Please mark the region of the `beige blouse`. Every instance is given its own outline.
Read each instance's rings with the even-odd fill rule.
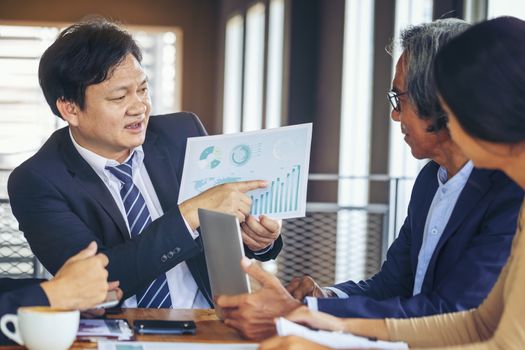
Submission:
[[[495,285],[485,300],[478,308],[463,312],[452,313],[426,317],[407,319],[387,319],[387,327],[391,339],[408,342],[410,348],[455,349],[471,350],[494,349],[510,350],[515,349],[525,349],[525,200],[522,207],[516,235],[513,241],[511,254]]]

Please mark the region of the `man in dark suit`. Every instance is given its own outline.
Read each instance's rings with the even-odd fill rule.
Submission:
[[[109,260],[109,279],[118,280],[126,298],[125,307],[202,308],[211,307],[210,287],[199,232],[198,207],[236,215],[242,223],[243,238],[248,256],[264,260],[275,258],[282,246],[279,223],[266,217],[258,221],[249,215],[251,202],[245,192],[265,186],[264,181],[249,181],[216,186],[177,206],[177,202],[187,137],[207,135],[198,118],[189,112],[150,117],[150,103],[147,77],[140,63],[142,57],[140,50],[130,35],[115,25],[101,19],[74,25],[65,29],[43,55],[39,67],[40,84],[52,112],[68,122],[68,127],[56,131],[36,154],[13,171],[9,179],[8,188],[13,212],[33,251],[52,274],[69,258],[94,239]]]
[[[70,258],[61,268],[53,279],[49,281],[34,279],[12,279],[4,278],[0,279],[0,317],[8,313],[16,313],[19,307],[28,306],[49,306],[61,309],[76,309],[83,310],[93,307],[105,300],[108,290],[117,290],[120,298],[122,293],[118,289],[118,282],[107,283],[108,274],[105,267],[109,261],[106,256],[97,252],[97,244],[93,242],[76,255]],[[0,344],[5,344],[10,342],[0,331]]]
[[[236,328],[249,338],[262,339],[274,333],[273,319],[301,306],[304,297],[309,308],[344,317],[385,318],[406,318],[465,310],[479,306],[491,289],[508,257],[524,192],[502,172],[475,169],[452,140],[446,127],[446,117],[440,105],[432,74],[432,60],[440,46],[470,26],[465,21],[448,19],[412,27],[402,33],[403,53],[398,61],[391,91],[388,96],[392,104],[392,119],[398,122],[414,157],[420,159],[431,158],[430,162],[423,168],[415,181],[406,219],[397,238],[388,250],[387,258],[379,272],[368,280],[357,282],[349,281],[326,288],[320,288],[311,277],[295,278],[286,289],[277,280],[260,271],[254,264],[245,267],[246,271],[260,280],[264,287],[255,294],[219,297],[218,304],[224,308],[227,323]]]

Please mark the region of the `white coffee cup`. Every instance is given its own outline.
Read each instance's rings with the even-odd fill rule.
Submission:
[[[76,310],[63,310],[50,307],[22,307],[17,310],[17,315],[11,314],[7,314],[2,317],[0,321],[0,329],[7,337],[31,350],[67,350],[75,340],[79,325],[80,312]],[[7,326],[10,322],[14,327],[14,332],[10,331]]]

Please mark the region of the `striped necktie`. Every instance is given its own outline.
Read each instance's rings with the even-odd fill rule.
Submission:
[[[135,154],[135,152],[126,163],[105,168],[122,183],[120,193],[126,213],[131,237],[136,237],[152,222],[150,214],[145,201],[137,186],[133,183],[132,170],[132,164]],[[172,306],[166,274],[162,274],[143,291],[136,294],[138,308],[169,308]]]

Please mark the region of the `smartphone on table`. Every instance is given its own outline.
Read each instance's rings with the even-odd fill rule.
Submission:
[[[135,332],[142,334],[164,334],[187,335],[195,335],[196,331],[196,325],[194,321],[181,321],[159,320],[135,320],[133,323]]]

